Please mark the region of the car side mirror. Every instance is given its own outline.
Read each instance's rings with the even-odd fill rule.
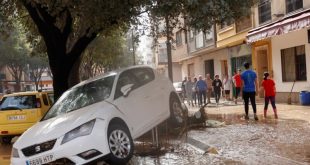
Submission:
[[[126,85],[122,87],[121,86],[121,91],[124,97],[127,97],[132,89],[132,88],[134,84],[128,84]]]

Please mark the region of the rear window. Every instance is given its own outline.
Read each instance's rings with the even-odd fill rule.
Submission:
[[[31,109],[36,108],[36,96],[34,95],[25,95],[23,96],[13,96],[5,97],[3,98],[1,103],[0,108],[1,111],[8,110],[12,110]]]

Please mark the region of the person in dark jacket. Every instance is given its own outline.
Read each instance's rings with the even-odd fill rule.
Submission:
[[[196,84],[196,85],[198,92],[198,100],[199,106],[203,106],[203,105],[202,96],[204,100],[204,104],[206,104],[206,95],[207,85],[205,81],[203,80],[201,75],[199,75],[199,79]]]
[[[212,83],[214,93],[217,106],[219,104],[219,100],[221,95],[222,83],[223,82],[219,79],[219,75],[215,75],[215,78]]]

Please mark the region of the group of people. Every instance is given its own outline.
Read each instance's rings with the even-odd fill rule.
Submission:
[[[216,74],[213,81],[209,74],[206,74],[206,77],[203,79],[202,75],[199,75],[197,80],[197,78],[185,77],[182,83],[183,92],[186,97],[188,104],[193,106],[197,104],[196,100],[198,99],[198,105],[200,106],[205,105],[211,103],[210,99],[213,92],[217,106],[221,96],[222,90],[224,90],[224,96],[226,100],[230,100],[230,90],[233,84],[235,91],[234,100],[235,98],[235,104],[237,104],[237,99],[242,91],[242,98],[243,96],[245,115],[245,119],[248,120],[249,118],[249,100],[252,106],[255,120],[258,120],[256,107],[256,103],[255,99],[257,86],[257,75],[254,71],[250,69],[250,65],[247,61],[244,64],[245,71],[241,72],[240,68],[231,79],[225,74],[223,81],[218,77],[220,76]],[[266,119],[269,101],[271,102],[274,112],[275,118],[278,118],[275,102],[275,84],[273,80],[269,78],[269,73],[265,71],[264,75],[264,79],[262,82],[260,90],[265,90],[265,97],[264,116]]]
[[[202,75],[199,75],[197,80],[196,76],[192,81],[192,77],[185,77],[182,83],[183,92],[186,97],[188,104],[193,106],[198,104],[200,106],[211,103],[211,96],[213,91],[214,97],[215,95],[216,104],[218,105],[221,95],[223,88],[225,92],[225,97],[228,101],[229,100],[231,81],[227,76],[223,79],[223,83],[222,81],[219,77],[219,75],[215,75],[214,80],[210,77],[210,74],[206,74],[206,77],[203,79]]]

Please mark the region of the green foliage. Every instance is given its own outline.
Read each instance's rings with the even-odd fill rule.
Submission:
[[[81,79],[87,79],[94,76],[106,71],[112,70],[121,67],[132,65],[132,60],[125,57],[126,51],[126,43],[123,32],[119,30],[115,30],[107,36],[100,35],[88,46],[84,53],[82,62],[80,70]],[[132,56],[129,57],[132,58]]]
[[[113,34],[115,29],[126,32],[131,25],[142,25],[149,22],[141,17],[141,13],[147,13],[151,19],[151,29],[153,36],[158,36],[159,33],[171,36],[172,29],[179,27],[183,28],[189,26],[199,30],[207,30],[216,23],[222,22],[229,19],[236,19],[244,15],[253,3],[254,0],[155,0],[129,0],[125,1],[121,0],[106,1],[98,0],[4,0],[0,0],[0,20],[5,23],[0,23],[2,33],[12,25],[12,22],[18,21],[22,24],[28,40],[34,51],[38,53],[47,52],[50,66],[54,77],[54,82],[55,98],[59,97],[65,90],[77,83],[76,78],[79,74],[77,71],[79,67],[79,62],[81,58],[81,54],[85,51],[87,47],[96,37],[101,36],[106,37]],[[112,54],[106,53],[105,60],[100,62],[112,67],[117,60],[112,60]],[[168,21],[166,25],[166,32],[163,33],[157,26],[165,19]],[[108,53],[110,47],[106,47]],[[103,44],[113,44],[112,42]],[[185,18],[185,22],[181,21]]]

